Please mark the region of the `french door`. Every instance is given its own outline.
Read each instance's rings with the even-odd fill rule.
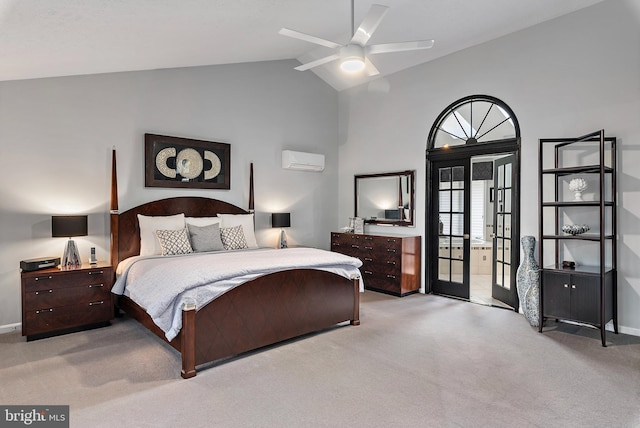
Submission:
[[[469,299],[470,249],[470,232],[471,222],[469,213],[470,203],[470,158],[458,160],[434,162],[432,170],[431,182],[434,186],[432,192],[431,204],[433,212],[437,214],[438,226],[433,225],[431,230],[438,230],[438,241],[432,240],[432,249],[431,254],[437,255],[437,261],[431,263],[431,268],[435,270],[432,274],[432,291],[438,294],[442,294],[465,299]],[[437,244],[437,251],[433,247]]]
[[[471,203],[472,199],[471,174],[471,156],[459,159],[451,160],[438,160],[431,163],[430,172],[430,198],[432,217],[430,226],[429,277],[432,292],[469,300],[471,280],[480,280],[471,274]],[[517,310],[519,305],[515,282],[517,266],[519,262],[518,191],[517,155],[496,155],[493,161],[492,203],[493,219],[493,232],[491,236],[492,251],[491,264],[491,297]],[[474,210],[485,208],[473,206]]]
[[[492,290],[492,297],[512,307],[517,309],[519,304],[515,280],[515,271],[518,265],[514,265],[518,258],[519,247],[517,242],[513,242],[514,222],[517,218],[517,209],[515,192],[516,188],[515,177],[517,177],[517,165],[514,154],[494,160],[494,198],[493,207],[494,217],[493,221],[494,229],[492,244],[493,249]]]

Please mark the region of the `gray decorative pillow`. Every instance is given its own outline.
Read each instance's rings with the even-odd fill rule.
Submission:
[[[160,243],[162,255],[169,255],[188,254],[193,252],[189,239],[187,229],[183,228],[184,229],[172,230],[156,230],[156,234]]]
[[[196,252],[218,251],[224,249],[220,234],[220,228],[219,224],[213,224],[206,226],[197,226],[187,223],[188,231],[189,232],[192,249]]]
[[[248,247],[243,230],[243,226],[239,225],[234,227],[224,228],[220,228],[220,234],[223,245],[226,250],[231,250],[244,249]]]

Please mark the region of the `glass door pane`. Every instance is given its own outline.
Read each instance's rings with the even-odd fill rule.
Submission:
[[[512,240],[512,220],[514,212],[512,201],[514,186],[514,177],[513,170],[515,163],[515,157],[512,155],[496,160],[494,165],[496,173],[494,179],[495,196],[494,203],[494,224],[493,253],[494,267],[492,275],[492,297],[516,308],[518,307],[518,298],[514,281],[515,269],[512,265],[512,260],[516,259],[513,252],[514,248]]]
[[[464,298],[469,298],[469,243],[470,217],[467,213],[470,202],[470,187],[469,160],[456,161],[435,162],[432,176],[433,183],[437,185],[437,192],[433,193],[432,207],[437,215],[439,224],[437,241],[431,245],[437,245],[438,251],[433,253],[438,255],[437,263],[432,264],[437,271],[432,275],[434,292]]]

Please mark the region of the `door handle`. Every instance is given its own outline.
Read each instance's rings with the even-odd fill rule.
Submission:
[[[470,235],[468,234],[464,234],[463,237],[463,239],[470,239]]]

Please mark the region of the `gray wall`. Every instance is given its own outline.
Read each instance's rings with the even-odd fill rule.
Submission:
[[[619,284],[619,320],[622,331],[640,336],[640,238],[638,233],[640,198],[637,190],[640,186],[640,87],[640,0],[610,0],[557,19],[395,74],[388,78],[391,90],[387,93],[369,91],[365,85],[340,93],[340,194],[339,217],[344,224],[353,211],[353,175],[358,174],[413,169],[417,170],[417,226],[413,228],[395,228],[396,233],[425,235],[425,153],[427,137],[434,120],[447,105],[467,95],[484,94],[500,98],[512,108],[520,123],[522,134],[522,196],[521,235],[538,235],[537,155],[539,138],[579,136],[602,128],[609,134],[618,138],[619,174]],[[366,227],[371,232],[390,231],[379,227]]]
[[[609,0],[587,9],[390,76],[390,93],[369,92],[366,85],[338,94],[311,74],[292,71],[295,61],[289,61],[32,80],[0,83],[0,155],[4,179],[0,184],[0,329],[20,322],[20,292],[18,264],[21,259],[61,254],[65,239],[50,237],[50,214],[89,213],[89,236],[75,239],[84,258],[88,257],[89,247],[96,245],[99,259],[108,259],[108,215],[110,151],[115,144],[118,152],[120,210],[162,197],[184,194],[211,196],[246,207],[249,162],[254,161],[256,177],[257,236],[260,245],[276,245],[277,231],[269,228],[269,212],[291,210],[293,227],[288,231],[289,242],[329,248],[329,231],[345,225],[353,214],[353,174],[416,169],[417,221],[416,228],[394,228],[393,232],[424,235],[426,138],[434,120],[444,107],[467,94],[488,94],[500,98],[514,110],[522,129],[522,234],[537,235],[537,141],[544,137],[571,137],[602,128],[619,139],[619,307],[621,330],[640,336],[640,239],[636,226],[640,212],[640,169],[640,120],[640,2],[636,0]],[[178,190],[143,188],[143,134],[147,132],[224,142],[232,144],[232,182],[230,191]],[[322,173],[286,171],[279,168],[282,148],[326,154],[326,170]],[[370,232],[390,231],[384,227],[367,226]]]
[[[270,212],[291,211],[293,225],[288,231],[289,243],[329,248],[329,232],[338,228],[337,206],[338,94],[312,74],[294,71],[296,60],[260,63],[30,80],[0,83],[0,159],[3,165],[0,186],[0,332],[21,321],[19,260],[37,257],[62,255],[65,238],[51,238],[50,219],[51,214],[89,214],[89,236],[75,239],[82,257],[88,259],[90,246],[96,246],[98,259],[108,260],[109,242],[108,214],[111,147],[117,147],[120,211],[144,202],[164,197],[188,194],[222,199],[243,207],[247,207],[249,164],[254,161],[257,239],[261,246],[276,246],[279,230],[270,228]],[[231,147],[231,190],[175,190],[144,187],[143,136],[145,132],[230,143]],[[321,173],[281,170],[281,152],[284,148],[326,154],[326,170]]]

